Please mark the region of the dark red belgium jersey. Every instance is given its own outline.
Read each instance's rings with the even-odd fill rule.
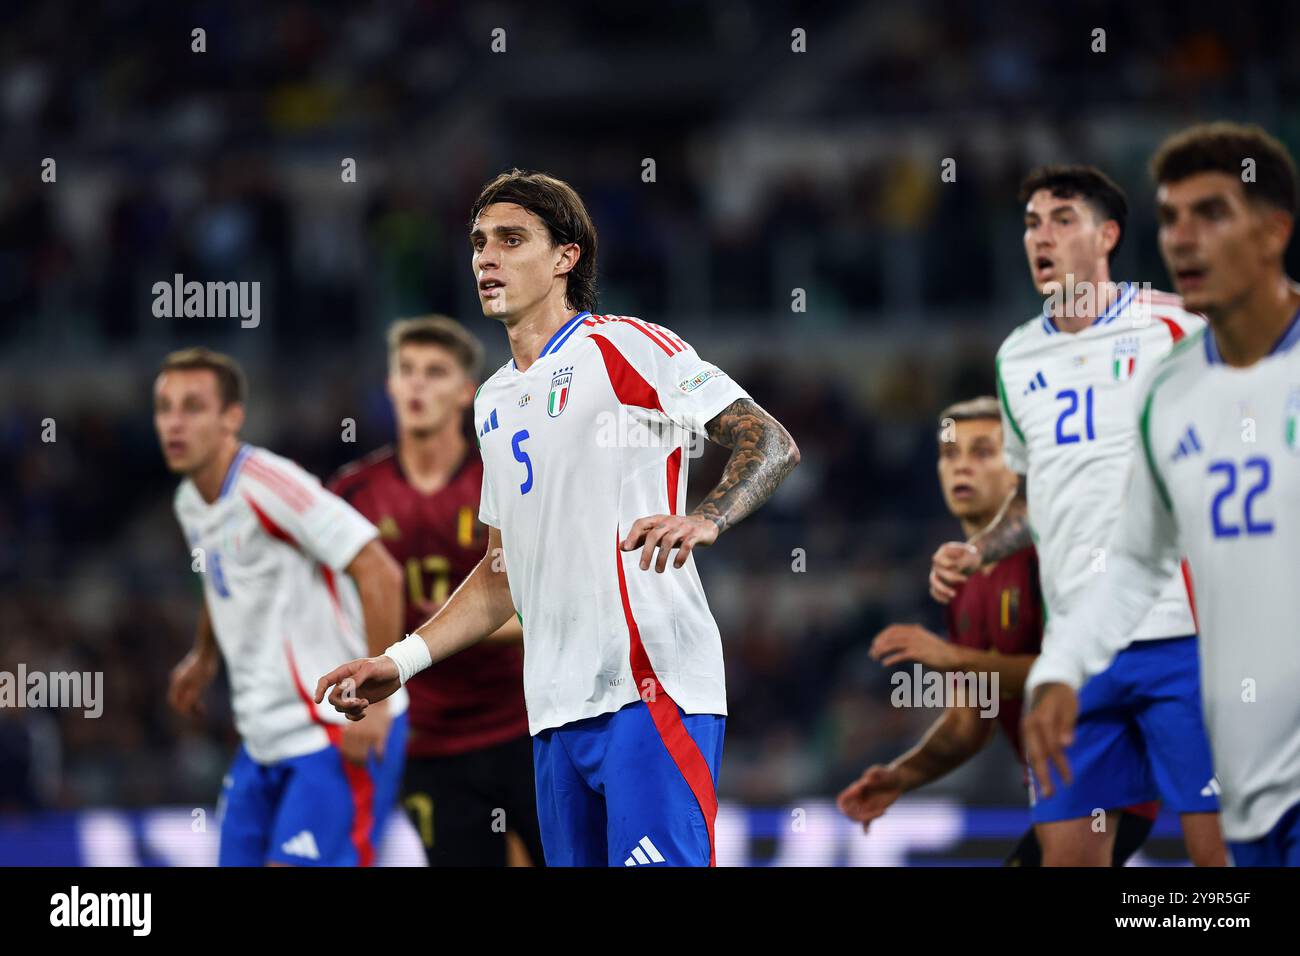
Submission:
[[[1043,625],[1038,565],[1035,549],[1027,548],[996,563],[988,571],[975,573],[961,586],[956,597],[946,606],[945,613],[949,639],[958,645],[1005,655],[1040,653]],[[997,719],[1023,763],[1023,752],[1020,727],[1023,697],[1018,695],[1010,699],[1003,697]]]
[[[1043,623],[1039,571],[1035,549],[1030,547],[1004,559],[992,566],[988,573],[976,573],[968,579],[945,609],[946,621],[950,640],[962,646],[1007,655],[1041,653]],[[1023,766],[1024,752],[1020,728],[1024,696],[1001,700],[998,719]],[[1159,812],[1159,800],[1124,808],[1130,813],[1154,820]]]
[[[327,486],[378,527],[382,543],[403,568],[405,583],[405,633],[410,633],[424,623],[460,584],[486,552],[487,528],[477,520],[483,468],[477,449],[470,446],[461,465],[443,489],[426,495],[408,483],[392,447],[386,447],[341,469]],[[522,650],[518,645],[482,642],[419,673],[408,682],[410,732],[407,752],[416,757],[448,756],[495,745],[529,733],[523,690]]]

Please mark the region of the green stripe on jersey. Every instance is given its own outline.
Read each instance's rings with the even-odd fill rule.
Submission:
[[[1160,386],[1164,384],[1176,369],[1173,364],[1175,359],[1180,357],[1196,346],[1209,331],[1207,325],[1174,346],[1170,353],[1163,358],[1157,367],[1157,372],[1148,390],[1140,418],[1139,429],[1145,458],[1163,502],[1168,510],[1172,513],[1172,500],[1158,470],[1150,440],[1150,415],[1155,395]]]
[[[1145,459],[1162,500],[1168,510],[1172,513],[1173,509],[1171,499],[1159,472],[1153,452],[1150,437],[1150,415],[1157,386],[1163,381],[1166,376],[1161,376],[1152,386],[1147,395],[1140,418],[1140,431]]]
[[[1023,433],[1015,419],[1008,402],[1001,369],[1001,357],[995,360],[995,371],[997,392],[1008,420],[1011,424],[1014,431],[1022,444],[1027,444]]]

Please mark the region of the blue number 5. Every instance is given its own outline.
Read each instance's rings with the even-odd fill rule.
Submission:
[[[526,479],[520,486],[521,495],[526,494],[530,491],[533,484],[533,470],[530,458],[526,452],[522,450],[521,443],[529,437],[529,431],[521,430],[512,435],[512,447],[515,459],[525,465],[527,469]]]

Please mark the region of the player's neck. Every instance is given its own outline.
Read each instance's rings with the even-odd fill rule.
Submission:
[[[225,478],[241,444],[238,438],[232,436],[223,442],[219,449],[206,464],[187,475],[205,502],[211,505],[219,497]]]
[[[1058,330],[1068,334],[1076,333],[1090,326],[1119,299],[1119,286],[1111,280],[1108,270],[1103,269],[1096,278],[1067,283],[1062,295],[1052,297],[1049,301],[1049,313]],[[1090,283],[1094,294],[1089,295],[1083,292]]]
[[[399,435],[396,454],[403,473],[409,483],[421,493],[431,494],[444,488],[460,466],[468,450],[468,443],[457,421],[452,421],[439,430],[427,433],[404,432]]]
[[[1218,314],[1212,315],[1208,334],[1213,335],[1218,352],[1225,364],[1235,367],[1248,367],[1267,356],[1283,335],[1300,306],[1300,288],[1282,273],[1275,281],[1256,286],[1240,302]]]
[[[512,355],[519,371],[526,371],[537,359],[543,349],[556,331],[579,312],[569,307],[561,297],[548,297],[531,310],[521,314],[506,326]]]

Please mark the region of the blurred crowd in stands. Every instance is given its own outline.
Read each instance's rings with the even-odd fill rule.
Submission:
[[[992,350],[1037,308],[1024,263],[1016,186],[1029,167],[1045,161],[1096,161],[1128,188],[1132,212],[1116,274],[1163,285],[1144,159],[1164,134],[1191,120],[1222,116],[1259,121],[1295,148],[1300,142],[1300,9],[1243,3],[1045,5],[827,2],[806,16],[794,3],[582,4],[560,17],[547,5],[437,2],[153,5],[128,0],[86,6],[65,2],[7,5],[0,20],[0,669],[103,670],[107,700],[99,721],[75,712],[0,710],[0,807],[210,804],[236,742],[223,687],[197,725],[174,717],[164,703],[167,674],[189,645],[200,593],[170,509],[173,486],[153,438],[149,388],[158,359],[171,348],[203,342],[244,359],[254,385],[247,438],[296,459],[320,477],[392,437],[384,392],[382,328],[394,317],[438,311],[464,317],[499,362],[507,358],[502,331],[478,316],[468,260],[466,213],[482,182],[509,166],[545,169],[574,183],[600,229],[601,307],[667,324],[729,370],[796,435],[804,463],[771,503],[698,559],[726,645],[730,706],[722,796],[760,804],[834,792],[869,762],[892,758],[934,717],[888,706],[888,672],[865,655],[872,635],[895,619],[940,625],[924,585],[930,552],[957,529],[944,513],[934,478],[935,415],[946,403],[992,390]],[[184,279],[261,282],[261,323],[154,316],[152,286]],[[1019,775],[1006,752],[953,783],[969,800],[1018,801]],[[712,448],[690,477],[693,502],[719,473],[723,453]],[[358,420],[356,444],[340,439],[341,420]],[[807,53],[791,52],[792,29],[805,29]]]

